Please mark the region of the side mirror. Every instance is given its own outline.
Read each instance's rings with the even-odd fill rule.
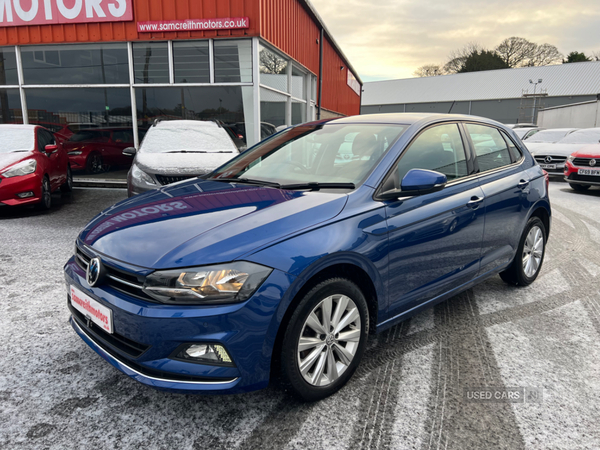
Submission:
[[[412,196],[423,195],[439,191],[443,189],[447,182],[447,176],[435,171],[421,169],[410,169],[401,181],[401,189],[395,189],[384,192],[378,195],[378,198],[382,200],[388,200]]]
[[[130,157],[134,157],[137,151],[135,147],[126,147],[122,152],[123,155]]]
[[[49,155],[55,153],[58,149],[58,145],[54,144],[49,144],[45,146],[45,152]]]

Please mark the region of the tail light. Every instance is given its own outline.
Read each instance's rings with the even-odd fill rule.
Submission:
[[[549,175],[547,171],[542,169],[546,183],[546,188],[548,192],[549,186],[549,182],[550,180]]]

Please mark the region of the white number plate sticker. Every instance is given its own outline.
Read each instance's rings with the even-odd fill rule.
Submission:
[[[579,175],[583,175],[600,176],[600,169],[579,169],[578,172]]]
[[[112,311],[73,286],[70,286],[71,300],[71,305],[86,317],[105,331],[111,334],[113,333]]]
[[[540,164],[540,167],[544,169],[556,169],[556,164]]]

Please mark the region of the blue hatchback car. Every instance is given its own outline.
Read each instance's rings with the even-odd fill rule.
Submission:
[[[508,283],[523,286],[535,281],[542,264],[551,221],[548,179],[513,131],[494,121],[471,116],[418,114],[384,114],[349,117],[305,124],[277,133],[208,175],[167,186],[118,203],[93,219],[77,238],[75,254],[65,266],[72,326],[82,339],[113,366],[142,383],[160,389],[183,392],[240,393],[267,387],[274,366],[294,392],[308,401],[330,396],[349,380],[361,360],[369,333],[377,333],[498,273]]]

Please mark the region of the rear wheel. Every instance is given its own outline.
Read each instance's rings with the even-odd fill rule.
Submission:
[[[72,172],[70,166],[68,166],[67,169],[67,178],[65,182],[61,187],[61,191],[65,193],[71,192],[73,188],[73,181]]]
[[[363,294],[357,286],[349,280],[341,278],[333,278],[322,282],[314,287],[302,298],[290,320],[282,345],[281,362],[284,377],[296,395],[307,401],[315,401],[331,395],[345,385],[357,368],[365,348],[369,326],[369,318],[367,304]]]
[[[507,283],[519,286],[526,286],[532,283],[537,277],[541,269],[545,253],[545,244],[547,240],[546,230],[544,224],[538,217],[535,216],[529,219],[522,236],[514,259],[512,263],[505,271],[500,273],[500,277]]]
[[[51,189],[49,179],[47,176],[44,176],[42,180],[41,191],[41,199],[37,206],[41,210],[50,210],[52,201],[51,193]]]
[[[98,153],[91,153],[88,157],[86,161],[86,172],[92,174],[96,174],[102,172],[103,166],[102,156]]]
[[[591,187],[588,185],[583,185],[579,184],[569,183],[569,186],[573,189],[577,191],[585,191],[589,189]]]

